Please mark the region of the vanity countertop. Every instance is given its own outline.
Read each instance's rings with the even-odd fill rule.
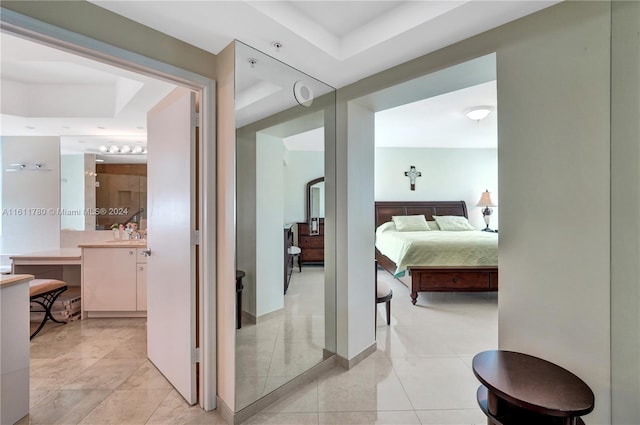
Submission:
[[[81,250],[78,248],[62,248],[58,249],[34,252],[33,252],[11,256],[10,258],[14,263],[18,262],[33,260],[41,261],[44,260],[60,260],[79,261],[81,257]]]
[[[0,286],[2,288],[14,285],[28,282],[32,280],[34,276],[26,274],[20,274],[16,275],[0,275]]]
[[[115,240],[96,243],[82,244],[78,246],[81,248],[111,248],[126,247],[143,248],[147,247],[146,240],[142,239],[137,240]]]

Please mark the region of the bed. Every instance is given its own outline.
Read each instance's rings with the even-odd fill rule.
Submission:
[[[411,278],[411,302],[416,305],[418,293],[428,291],[439,292],[498,291],[497,245],[498,237],[497,233],[477,231],[470,232],[450,232],[438,231],[421,233],[427,234],[437,241],[415,243],[415,235],[403,235],[411,240],[412,245],[424,245],[426,249],[430,249],[432,255],[425,255],[423,259],[417,260],[418,256],[410,256],[409,260],[403,257],[396,257],[395,252],[386,246],[379,247],[396,259],[397,263],[377,249],[383,238],[376,238],[376,259],[381,266],[394,276],[399,276],[408,271]],[[433,216],[457,216],[468,217],[465,201],[425,201],[423,202],[375,202],[375,217],[376,229],[392,220],[392,216],[424,215],[428,222],[434,221]],[[462,256],[467,259],[459,261],[448,255],[438,258],[438,254],[455,246],[455,240],[462,238],[469,239],[478,238],[469,249],[468,253]],[[445,240],[446,248],[433,248],[432,243],[441,243]],[[420,232],[408,232],[414,234]]]

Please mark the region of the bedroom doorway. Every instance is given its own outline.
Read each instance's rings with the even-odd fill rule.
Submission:
[[[457,216],[452,229],[470,231],[450,233],[455,237],[479,236],[485,248],[478,248],[471,264],[462,263],[462,258],[434,258],[432,252],[425,260],[401,259],[399,247],[382,247],[387,256],[376,250],[378,281],[387,282],[393,290],[391,327],[386,326],[383,307],[378,310],[377,340],[380,346],[398,337],[416,323],[422,323],[426,320],[447,323],[445,328],[430,328],[427,332],[435,345],[441,343],[442,351],[467,356],[486,349],[497,348],[497,253],[499,220],[498,213],[498,167],[496,69],[494,53],[386,89],[359,100],[374,111],[375,160],[374,165],[374,194],[376,217],[376,247],[389,236],[389,228],[396,230],[391,216],[425,215],[424,223],[420,223],[432,237],[445,238],[434,216]],[[485,221],[480,201],[485,191],[490,193],[492,203],[489,227]],[[419,355],[429,352],[424,343],[408,338],[415,343],[409,350]],[[480,107],[487,108],[488,114],[482,120],[465,114]],[[426,269],[411,272],[407,268],[413,260]],[[412,280],[424,282],[412,288]],[[475,329],[470,317],[481,326]],[[402,237],[414,233],[398,232]],[[451,255],[457,255],[458,249],[452,249]],[[488,227],[496,232],[482,232]],[[446,311],[447,320],[439,314]]]

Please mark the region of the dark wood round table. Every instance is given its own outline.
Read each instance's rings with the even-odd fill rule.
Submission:
[[[516,424],[520,425],[529,424],[559,424],[566,425],[585,424],[580,417],[591,412],[594,407],[594,394],[587,384],[577,376],[563,368],[548,361],[526,354],[508,351],[495,350],[479,353],[473,359],[473,372],[482,384],[478,390],[478,403],[488,418],[488,423],[499,425]]]

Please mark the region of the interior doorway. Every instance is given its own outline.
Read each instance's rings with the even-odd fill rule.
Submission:
[[[199,128],[199,157],[192,156],[190,165],[183,171],[191,173],[194,190],[191,201],[195,204],[196,197],[195,188],[198,188],[198,211],[192,210],[193,217],[198,217],[199,236],[194,238],[195,232],[189,234],[188,238],[193,244],[198,246],[198,262],[201,266],[189,279],[194,294],[198,291],[199,297],[192,296],[184,311],[191,319],[193,329],[184,331],[191,334],[194,345],[188,348],[190,361],[199,363],[199,378],[198,391],[200,395],[198,403],[207,410],[215,408],[216,382],[216,360],[214,299],[215,287],[215,256],[211,255],[215,246],[215,212],[214,185],[209,183],[196,185],[196,182],[215,182],[215,158],[213,110],[215,94],[213,80],[190,72],[85,38],[80,37],[76,34],[33,20],[23,19],[17,14],[3,11],[2,29],[6,33],[55,48],[105,64],[138,73],[183,87],[198,94],[201,117]],[[207,317],[207,326],[199,326],[196,336],[196,324],[203,322],[203,317]],[[195,253],[189,261],[196,263]],[[171,166],[170,158],[164,166]],[[196,168],[200,172],[195,175]],[[148,291],[153,292],[153,286]]]
[[[495,54],[490,54],[383,90],[357,100],[359,104],[374,112],[375,170],[374,198],[376,203],[376,257],[380,266],[379,277],[390,282],[403,282],[394,295],[394,302],[408,305],[397,310],[397,326],[403,326],[402,320],[416,320],[403,313],[408,309],[417,308],[409,303],[409,294],[417,306],[432,307],[442,302],[450,306],[457,298],[463,304],[476,298],[496,311],[486,318],[487,326],[494,330],[487,334],[487,341],[497,343],[498,225],[498,181],[497,98]],[[411,257],[409,264],[383,246],[395,224],[389,215],[390,225],[383,225],[385,212],[381,209],[404,208],[405,213],[397,215],[425,214],[426,230],[442,230],[431,215],[460,215],[468,229],[476,232],[459,232],[454,236],[478,235],[489,248],[482,251],[468,264],[452,257],[462,251],[454,251],[446,258],[424,252],[424,258]],[[420,279],[418,270],[411,275],[409,269],[412,264],[417,267],[448,267],[464,273],[467,267],[474,265],[482,267],[481,273],[489,266],[496,272],[486,272],[486,281],[476,282],[468,288],[438,287],[436,292],[426,291],[419,285],[412,285],[412,281]],[[490,215],[485,215],[481,206],[487,190],[492,198]],[[466,115],[483,107],[489,113],[482,119]],[[456,207],[438,204],[455,201]],[[463,279],[453,278],[457,287]],[[441,234],[425,232],[435,237]],[[379,316],[378,324],[385,322]]]

